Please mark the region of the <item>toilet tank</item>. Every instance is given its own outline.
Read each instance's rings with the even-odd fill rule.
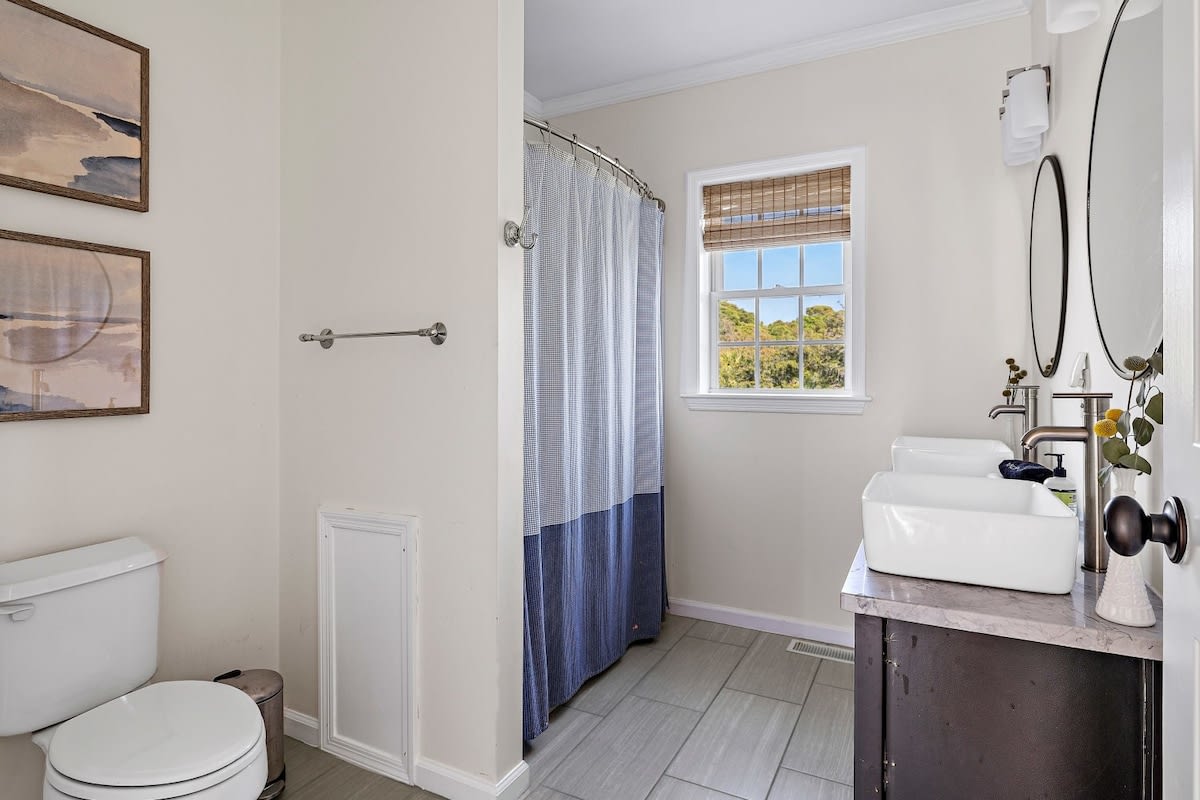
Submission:
[[[166,553],[138,538],[130,537],[23,560],[0,564],[0,737],[28,733],[63,721],[128,692],[148,681],[156,671],[160,572]]]

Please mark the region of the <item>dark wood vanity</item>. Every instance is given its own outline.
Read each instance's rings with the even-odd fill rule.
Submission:
[[[855,799],[925,800],[1046,798],[1050,800],[1161,799],[1161,603],[1151,596],[1160,623],[1152,628],[1129,628],[1098,618],[1094,612],[1100,577],[1083,572],[1070,595],[1044,595],[888,575],[868,570],[861,547],[842,592],[842,608],[855,613]]]

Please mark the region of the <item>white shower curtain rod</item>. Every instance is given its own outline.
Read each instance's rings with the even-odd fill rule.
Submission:
[[[637,176],[633,170],[622,165],[619,160],[606,154],[597,146],[589,145],[579,140],[576,134],[563,132],[553,128],[548,121],[542,121],[527,115],[523,118],[525,123],[550,135],[555,136],[605,162],[625,175],[643,196],[655,202],[661,211],[665,211],[665,203],[654,195],[648,184]]]

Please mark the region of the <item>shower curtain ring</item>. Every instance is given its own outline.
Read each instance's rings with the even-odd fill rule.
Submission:
[[[572,158],[577,158],[577,153],[576,149],[578,141],[578,135],[573,133],[571,143],[571,152]]]

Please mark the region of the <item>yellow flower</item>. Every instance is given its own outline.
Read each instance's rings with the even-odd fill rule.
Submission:
[[[1105,418],[1095,423],[1094,430],[1097,436],[1104,438],[1109,438],[1117,435],[1117,427],[1116,422],[1111,419]]]
[[[1118,421],[1124,412],[1124,410],[1119,408],[1110,408],[1105,413],[1105,418],[1114,422]]]

